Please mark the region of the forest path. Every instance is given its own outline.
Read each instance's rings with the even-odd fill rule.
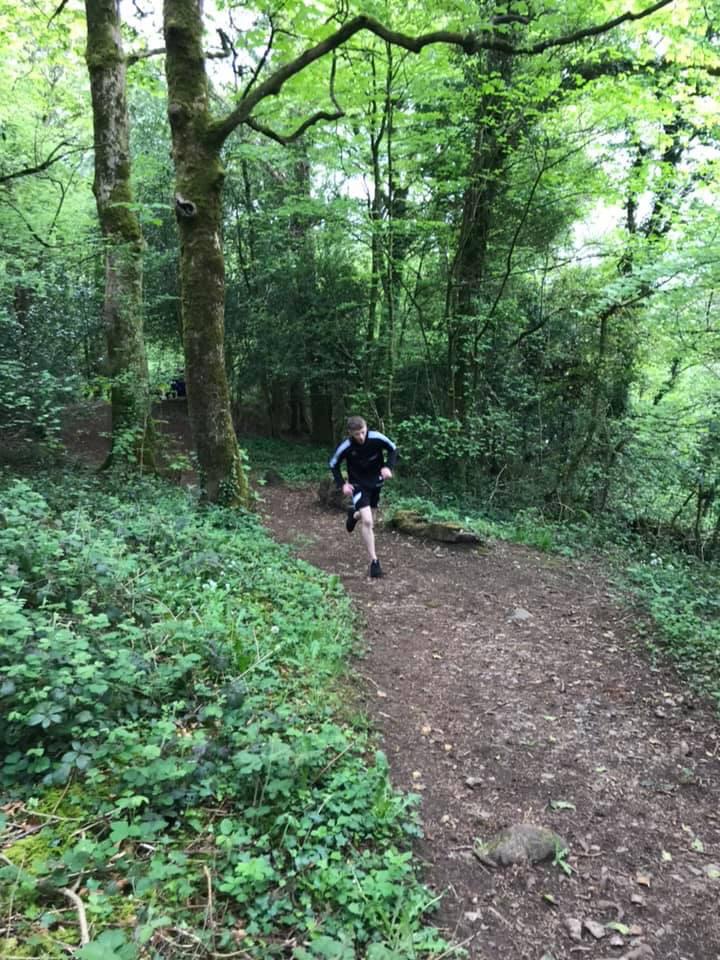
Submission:
[[[259,511],[270,533],[305,561],[340,577],[360,614],[367,651],[350,666],[357,679],[358,701],[379,731],[395,785],[419,794],[425,837],[415,848],[425,865],[424,880],[442,898],[434,921],[475,960],[720,960],[720,723],[708,704],[697,699],[671,670],[652,666],[641,635],[638,615],[613,594],[610,584],[595,564],[556,557],[497,541],[477,550],[427,543],[378,527],[377,546],[387,576],[371,582],[358,529],[348,536],[342,513],[320,506],[315,490],[265,486]],[[568,842],[570,875],[549,864],[490,870],[474,857],[471,845],[520,820],[550,826]],[[65,441],[88,464],[99,465],[107,453],[108,410],[98,404],[67,417]],[[191,444],[185,403],[165,400],[154,413],[182,450]]]
[[[647,960],[720,960],[720,724],[709,706],[697,700],[670,670],[652,667],[639,634],[637,614],[616,600],[604,576],[592,564],[558,558],[498,541],[476,550],[427,543],[378,527],[377,546],[386,577],[370,581],[360,533],[346,534],[343,514],[319,505],[315,490],[265,486],[260,511],[270,532],[302,559],[340,578],[360,613],[367,650],[353,665],[359,680],[359,701],[378,727],[396,786],[420,794],[425,837],[416,848],[425,865],[424,879],[442,899],[434,921],[473,958],[485,960],[565,960],[571,958]],[[472,854],[472,843],[519,821],[550,826],[569,842],[571,875],[551,864],[490,870]]]

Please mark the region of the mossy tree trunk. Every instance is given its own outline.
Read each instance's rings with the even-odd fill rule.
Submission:
[[[201,5],[195,0],[165,0],[164,22],[169,106],[176,180],[175,203],[180,239],[181,302],[189,417],[201,474],[203,494],[209,501],[248,506],[249,488],[231,417],[229,391],[224,360],[224,315],[225,281],[222,235],[222,188],[224,175],[219,156],[225,137],[212,136],[207,79],[203,57]]]
[[[476,398],[470,389],[474,368],[478,361],[478,346],[488,327],[482,304],[486,274],[488,247],[496,200],[504,181],[503,171],[516,134],[510,127],[510,89],[513,65],[512,58],[501,52],[491,51],[483,64],[474,61],[467,69],[468,85],[480,86],[488,76],[495,76],[502,84],[501,90],[479,95],[476,110],[476,125],[466,186],[462,203],[462,214],[456,250],[448,280],[447,315],[449,414],[463,420],[471,413]]]
[[[93,187],[105,250],[105,289],[103,313],[111,387],[112,437],[109,462],[132,461],[148,469],[155,468],[155,436],[150,415],[149,379],[143,332],[143,238],[138,218],[132,207],[132,192],[130,183],[129,122],[126,93],[126,62],[122,48],[117,0],[86,0],[87,41],[86,58],[90,78],[94,132],[95,175]]]

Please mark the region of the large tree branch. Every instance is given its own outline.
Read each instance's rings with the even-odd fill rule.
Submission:
[[[319,111],[314,114],[305,120],[296,130],[289,134],[281,134],[275,131],[271,128],[250,117],[246,122],[248,126],[267,137],[282,145],[288,145],[301,137],[308,128],[322,121],[332,121],[340,119],[346,114],[342,110],[337,112],[323,111]]]
[[[330,35],[278,69],[244,96],[235,109],[209,127],[208,136],[219,145],[240,125],[247,122],[256,106],[267,97],[278,95],[286,82],[323,57],[340,47],[358,33],[368,31],[389,43],[419,54],[425,47],[435,44],[443,44],[460,47],[464,53],[471,55],[483,50],[494,50],[513,55],[534,56],[553,48],[575,44],[587,38],[602,35],[627,22],[636,21],[649,16],[670,4],[673,0],[657,0],[654,4],[636,13],[629,11],[611,20],[558,37],[544,40],[528,46],[515,46],[488,31],[485,35],[442,30],[414,36],[391,30],[373,18],[363,15],[353,18]]]
[[[74,146],[70,141],[62,141],[55,146],[47,157],[42,161],[33,166],[24,167],[7,174],[0,175],[0,183],[5,183],[11,180],[34,175],[43,172],[56,163],[61,161],[78,152],[84,152],[87,148],[79,146]],[[64,147],[70,147],[71,149],[64,153],[58,152]]]
[[[332,122],[345,116],[345,111],[338,102],[335,91],[336,59],[333,54],[329,88],[329,95],[335,107],[335,112],[323,110],[318,111],[305,120],[295,131],[289,134],[281,134],[254,118],[250,118],[246,121],[248,126],[267,137],[283,145],[288,145],[301,137],[308,128],[322,121]]]
[[[537,43],[529,47],[514,47],[510,44],[496,43],[488,48],[504,50],[509,53],[531,55],[535,55],[553,48],[571,45],[588,38],[602,35],[627,22],[633,22],[650,16],[666,6],[671,4],[674,0],[659,0],[654,4],[636,13],[629,11],[613,19],[592,27],[588,27],[557,38],[551,38]]]
[[[262,55],[259,61],[256,65],[246,86],[242,96],[243,101],[249,95],[250,91],[256,82],[265,65],[272,50],[276,32],[274,23],[272,17],[270,17],[270,33]]]
[[[159,47],[130,53],[126,55],[125,59],[128,66],[132,66],[141,61],[166,54],[166,47]],[[232,56],[232,50],[226,48],[223,43],[223,49],[219,51],[207,51],[204,55],[206,59],[226,59]]]
[[[52,23],[54,19],[60,15],[67,4],[69,0],[61,0],[61,2],[58,7],[57,7],[48,21],[48,26]]]
[[[164,46],[157,48],[153,48],[141,51],[137,51],[127,54],[125,59],[128,66],[132,66],[143,60],[152,58],[156,56],[165,55],[166,51]]]

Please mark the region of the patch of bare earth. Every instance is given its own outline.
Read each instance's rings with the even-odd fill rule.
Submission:
[[[720,730],[716,716],[667,669],[653,667],[638,635],[636,615],[616,601],[607,582],[595,567],[499,542],[477,549],[430,544],[380,528],[376,541],[386,577],[371,582],[359,533],[346,534],[343,515],[318,504],[314,491],[272,487],[264,490],[261,511],[270,532],[305,560],[340,577],[362,615],[368,652],[354,666],[362,681],[362,701],[380,731],[396,785],[420,794],[425,836],[416,849],[425,865],[424,880],[442,897],[435,921],[451,940],[464,944],[470,958],[541,960],[571,958],[641,960],[720,960]],[[473,844],[518,821],[549,826],[568,842],[570,875],[552,863],[489,869],[473,853]]]
[[[87,466],[100,469],[110,452],[111,413],[109,404],[102,400],[77,404],[66,408],[62,420],[61,438],[69,453]],[[161,399],[153,404],[152,414],[160,441],[160,456],[167,473],[180,483],[196,483],[196,476],[188,460],[188,454],[192,449],[192,441],[187,409],[187,400],[183,399]]]

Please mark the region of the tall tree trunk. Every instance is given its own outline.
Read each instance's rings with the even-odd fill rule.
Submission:
[[[370,368],[375,376],[367,384],[376,396],[384,418],[392,419],[397,340],[396,322],[405,243],[396,241],[394,229],[396,215],[403,215],[407,191],[398,188],[395,180],[393,132],[394,112],[397,101],[394,86],[396,70],[393,64],[393,45],[386,41],[386,56],[383,62],[385,74],[382,86],[377,76],[377,65],[374,55],[370,61],[373,80],[373,96],[369,105],[370,153],[372,176],[372,195],[368,207],[371,236],[371,275],[369,295],[368,345],[370,349]],[[383,163],[383,140],[384,144],[384,168]]]
[[[371,234],[371,271],[369,295],[369,309],[367,335],[367,342],[371,350],[380,337],[382,326],[381,281],[383,269],[382,231],[383,227],[382,198],[382,176],[380,162],[380,146],[385,125],[381,124],[379,132],[371,129],[370,144],[371,163],[373,176],[373,192],[369,204],[369,215]]]
[[[306,413],[305,386],[301,378],[295,377],[291,380],[289,393],[290,415],[290,423],[289,425],[291,434],[298,436],[309,433],[309,426]]]
[[[392,45],[386,42],[386,52],[388,60],[386,75],[384,109],[386,124],[387,218],[386,262],[383,278],[386,308],[385,393],[384,413],[387,420],[391,422],[393,413],[393,399],[395,371],[397,286],[394,269],[396,265],[394,245],[394,231],[395,193],[393,152],[394,114]]]
[[[463,420],[470,412],[474,397],[468,395],[468,385],[474,377],[474,366],[477,362],[477,347],[485,331],[479,315],[481,297],[486,279],[488,243],[504,166],[512,146],[512,132],[508,129],[509,115],[507,91],[513,72],[513,58],[503,52],[491,51],[482,67],[477,62],[467,69],[475,85],[490,76],[498,76],[502,82],[501,91],[480,95],[475,113],[476,125],[467,185],[464,192],[458,242],[449,277],[446,301],[446,317],[448,345],[449,414]]]
[[[103,311],[111,385],[112,443],[109,461],[131,459],[152,470],[155,466],[154,433],[151,420],[148,369],[143,336],[143,240],[139,221],[132,207],[132,193],[130,184],[129,123],[126,93],[126,64],[121,43],[119,10],[117,0],[86,0],[87,41],[86,58],[90,79],[93,112],[95,167],[94,191],[105,249],[105,290]]]
[[[299,340],[304,339],[306,330],[317,328],[317,272],[315,242],[312,228],[317,223],[317,217],[298,210],[291,216],[289,226],[289,238],[296,262],[295,276],[289,304],[295,326],[299,329]],[[299,434],[309,430],[305,410],[305,384],[316,378],[321,365],[321,358],[315,337],[306,337],[305,356],[302,368],[291,370],[289,390],[290,433]],[[308,210],[311,197],[311,166],[305,149],[301,147],[297,152],[293,170],[293,191],[297,196],[308,200]]]
[[[224,360],[224,307],[225,287],[221,197],[224,174],[219,157],[224,139],[211,137],[207,79],[204,65],[201,3],[196,0],[164,0],[164,24],[170,121],[176,177],[176,211],[180,237],[181,302],[189,416],[200,469],[203,494],[209,501],[248,506],[249,488],[231,417],[228,385]]]
[[[335,440],[335,427],[333,421],[333,401],[331,393],[319,383],[312,382],[310,388],[311,439],[319,445],[331,445]]]

